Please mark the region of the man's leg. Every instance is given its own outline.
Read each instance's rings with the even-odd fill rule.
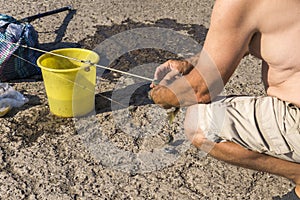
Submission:
[[[269,97],[256,98],[252,97],[233,97],[210,104],[199,104],[188,107],[184,125],[186,135],[193,145],[220,160],[239,166],[282,176],[291,180],[296,184],[296,193],[300,198],[300,163],[298,164],[257,152],[265,152],[274,153],[274,155],[280,155],[283,159],[287,153],[293,153],[282,134],[280,127],[284,127],[290,132],[294,128],[300,127],[298,121],[300,114],[300,110],[296,109],[288,104],[275,98]],[[290,144],[298,145],[294,142],[299,140],[300,135],[295,134],[294,141],[289,140]],[[294,154],[293,160],[299,161],[299,154]],[[282,124],[287,121],[291,124]],[[282,116],[283,120],[277,120]],[[235,143],[228,141],[236,141]],[[295,129],[296,134],[298,129]],[[290,157],[286,156],[287,160]]]
[[[279,159],[274,157],[248,150],[239,145],[232,142],[223,142],[221,143],[216,143],[213,147],[209,153],[212,156],[218,159],[229,163],[235,165],[255,170],[271,173],[277,175],[282,176],[291,180],[297,185],[295,190],[299,198],[300,196],[300,164],[295,163]],[[194,141],[193,144],[197,146],[198,142]]]

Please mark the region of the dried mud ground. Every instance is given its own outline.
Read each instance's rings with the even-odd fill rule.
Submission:
[[[11,85],[30,99],[23,107],[11,111],[8,115],[0,119],[0,199],[6,200],[33,199],[65,200],[72,199],[233,199],[270,199],[274,196],[284,194],[292,188],[293,184],[287,180],[267,173],[263,173],[232,166],[214,159],[194,148],[186,141],[183,132],[184,108],[171,125],[166,119],[167,112],[148,101],[149,82],[114,73],[99,71],[97,78],[95,110],[90,116],[76,119],[56,117],[50,113],[43,81],[38,79],[31,79],[12,81]],[[173,0],[153,1],[89,0],[80,2],[68,0],[48,1],[6,1],[0,0],[1,12],[19,18],[68,5],[73,5],[77,12],[62,13],[32,22],[39,34],[41,47],[51,49],[65,47],[79,47],[93,49],[102,45],[114,35],[138,28],[146,30],[157,27],[175,31],[201,44],[203,43],[208,26],[213,1],[185,1]],[[107,55],[119,50],[116,44],[124,47],[129,45],[132,50],[119,55],[116,59],[101,62],[115,68],[140,74],[144,76],[151,77],[157,63],[161,63],[168,59],[182,56],[168,50],[140,46],[135,40],[124,35],[122,42],[107,46]],[[261,79],[259,62],[251,57],[246,57],[243,61],[226,87],[226,94],[264,95]],[[184,54],[195,53],[195,49],[183,46],[180,51]],[[172,43],[182,42],[175,38]],[[112,98],[114,102],[110,102],[107,98]],[[162,43],[159,39],[155,44]]]

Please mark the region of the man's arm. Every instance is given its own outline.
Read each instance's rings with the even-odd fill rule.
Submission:
[[[249,44],[253,35],[256,31],[256,16],[255,5],[260,1],[234,0],[217,0],[213,10],[210,26],[203,49],[200,55],[196,66],[190,73],[176,80],[168,86],[156,86],[151,93],[154,102],[166,108],[173,107],[187,106],[197,103],[205,103],[209,102],[220,93],[238,65],[243,56],[247,53]]]

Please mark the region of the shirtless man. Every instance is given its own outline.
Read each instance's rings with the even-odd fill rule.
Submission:
[[[293,181],[296,185],[295,189],[283,197],[283,199],[300,199],[300,104],[300,18],[300,0],[217,0],[212,13],[211,23],[203,49],[198,56],[185,61],[178,61],[170,60],[158,67],[154,77],[162,81],[157,85],[152,84],[151,96],[154,102],[165,108],[189,106],[186,117],[185,126],[185,131],[188,137],[196,147],[205,149],[209,154],[218,159],[243,167],[271,173],[285,177]],[[231,97],[224,100],[215,100],[235,70],[242,58],[249,53],[262,60],[262,76],[267,95],[266,97]],[[184,75],[179,77],[177,72]]]

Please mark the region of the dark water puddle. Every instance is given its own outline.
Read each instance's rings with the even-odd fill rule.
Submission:
[[[139,22],[134,21],[130,19],[126,19],[119,24],[113,24],[112,26],[100,25],[95,26],[97,30],[94,36],[90,36],[79,42],[82,46],[91,49],[95,48],[95,44],[96,45],[102,42],[106,39],[112,37],[112,36],[125,31],[139,28],[156,27],[171,29],[175,31],[184,31],[193,39],[202,45],[205,39],[208,30],[203,25],[193,24],[182,24],[177,22],[176,20],[166,18],[162,19],[156,21],[147,23]]]
[[[157,21],[145,23],[141,22],[137,22],[130,19],[128,19],[118,24],[114,24],[111,26],[100,25],[96,26],[97,30],[94,36],[90,36],[79,42],[79,43],[83,48],[94,49],[100,44],[118,34],[124,33],[124,32],[135,29],[148,28],[160,28],[172,30],[178,32],[184,32],[192,39],[200,45],[203,45],[207,33],[207,29],[203,25],[191,24],[185,24],[177,23],[177,21],[172,19],[161,19]],[[136,66],[141,65],[147,63],[162,63],[170,59],[176,59],[180,58],[180,55],[176,55],[176,53],[167,51],[163,49],[151,48],[143,48],[124,53],[124,54],[109,63],[109,67],[119,69],[126,71]],[[124,38],[125,40],[128,38]],[[103,57],[100,59],[104,59]]]

